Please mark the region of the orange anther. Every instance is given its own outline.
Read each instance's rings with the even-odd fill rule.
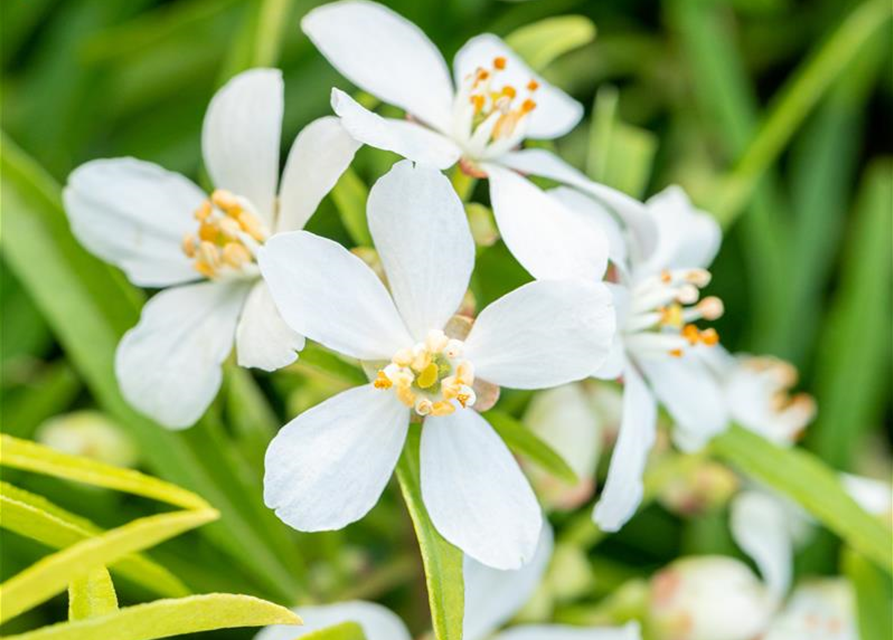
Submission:
[[[673,349],[668,352],[670,356],[677,357],[677,358],[682,356],[683,354],[682,350],[677,348],[678,349]]]
[[[708,346],[714,346],[719,343],[719,335],[714,328],[709,328],[701,332],[700,338],[703,343]]]
[[[494,69],[501,70],[505,69],[507,61],[505,57],[499,56],[494,59],[493,63]]]
[[[510,85],[505,85],[501,91],[502,95],[507,97],[511,99],[514,99],[517,93],[514,87]]]
[[[686,324],[683,328],[681,332],[682,336],[692,345],[697,344],[701,337],[698,329],[695,325],[691,324]]]
[[[527,99],[521,104],[521,109],[522,113],[528,113],[532,111],[536,108],[536,103],[531,99]]]
[[[535,79],[531,79],[527,84],[527,88],[530,92],[534,92],[538,89],[540,85],[539,84]]]

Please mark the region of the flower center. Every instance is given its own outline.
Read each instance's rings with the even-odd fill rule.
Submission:
[[[474,369],[470,361],[464,359],[464,341],[451,339],[442,330],[431,330],[424,341],[411,347],[399,350],[385,367],[379,370],[373,383],[375,388],[384,390],[393,389],[400,401],[421,416],[431,415],[438,416],[448,415],[454,412],[458,406],[465,408],[473,405],[476,399],[472,386],[474,382]]]
[[[501,72],[505,70],[508,62],[505,57],[496,57],[489,68],[480,67],[465,77],[456,100],[457,124],[458,134],[467,140],[467,145],[472,155],[480,155],[492,143],[499,143],[499,151],[506,151],[520,142],[524,134],[524,127],[520,126],[528,114],[538,106],[533,98],[540,84],[532,77],[524,87],[524,96],[520,95],[518,87],[500,80]]]
[[[198,223],[197,233],[188,233],[183,237],[182,248],[185,255],[193,260],[193,267],[200,273],[210,279],[253,276],[259,274],[255,258],[258,247],[268,238],[269,234],[246,200],[227,191],[218,189],[213,192],[208,200],[204,201],[193,214]]]
[[[719,334],[712,328],[700,329],[693,323],[701,319],[712,321],[720,317],[725,309],[720,298],[710,296],[699,300],[700,290],[710,282],[710,273],[702,269],[685,269],[681,270],[664,270],[658,275],[647,278],[633,288],[630,311],[623,328],[627,336],[627,344],[638,352],[648,354],[669,354],[676,357],[682,357],[686,350],[700,344],[711,347],[719,343]]]

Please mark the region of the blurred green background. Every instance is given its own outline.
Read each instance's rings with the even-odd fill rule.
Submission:
[[[449,59],[468,37],[487,30],[504,36],[549,16],[584,15],[598,28],[596,38],[549,63],[544,75],[588,106],[586,121],[556,145],[561,154],[594,177],[643,198],[674,182],[684,186],[700,206],[717,214],[728,228],[710,290],[724,299],[728,313],[716,325],[730,350],[780,355],[799,366],[803,388],[816,396],[820,412],[804,444],[835,468],[889,477],[891,430],[891,326],[893,179],[891,121],[893,106],[889,2],[762,0],[532,0],[409,0],[384,2],[423,28]],[[30,439],[49,417],[98,405],[136,441],[142,468],[195,490],[224,511],[222,522],[165,544],[151,553],[197,590],[253,593],[280,601],[358,597],[379,598],[399,611],[415,631],[426,627],[428,612],[412,531],[398,494],[390,490],[368,518],[342,532],[305,536],[286,529],[260,503],[261,457],[266,440],[288,416],[340,388],[309,360],[306,370],[252,378],[232,368],[210,418],[185,435],[163,433],[125,408],[109,376],[116,337],[134,323],[142,295],[77,247],[58,208],[58,187],[78,164],[97,157],[137,156],[203,181],[200,150],[201,117],[213,92],[233,74],[250,66],[271,65],[284,69],[286,93],[283,150],[309,120],[329,113],[329,89],[350,87],[314,49],[298,27],[300,17],[319,2],[220,0],[3,0],[2,15],[2,419],[3,432]],[[735,552],[721,508],[685,520],[653,505],[603,544],[580,543],[597,578],[569,602],[552,602],[557,619],[581,619],[598,600],[629,578],[646,575],[682,553]],[[15,481],[106,527],[156,508],[139,499],[16,474]],[[480,255],[475,293],[482,304],[527,279],[499,242]],[[47,552],[37,544],[5,533],[2,546],[4,579]],[[827,536],[818,538],[798,559],[801,571],[836,572],[835,541]],[[352,245],[333,201],[326,200],[310,228]],[[354,168],[367,186],[394,161],[385,153],[363,149]],[[65,619],[64,597],[12,623],[20,629]],[[517,415],[528,397],[507,393],[502,408]],[[126,604],[147,596],[126,584],[119,593]],[[6,208],[28,210],[13,226]],[[559,531],[572,531],[572,518],[557,517]],[[249,637],[250,632],[218,632],[215,637]]]

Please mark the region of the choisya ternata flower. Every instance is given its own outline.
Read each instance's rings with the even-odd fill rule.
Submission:
[[[358,146],[333,116],[309,123],[294,142],[280,184],[279,155],[283,106],[283,83],[279,70],[255,69],[236,76],[215,95],[205,116],[202,141],[205,165],[216,188],[209,196],[187,178],[147,162],[129,158],[95,160],[82,165],[70,175],[63,199],[73,232],[92,253],[121,268],[135,285],[165,289],[146,303],[139,323],[123,337],[116,355],[116,375],[125,398],[138,409],[169,428],[187,428],[201,416],[216,394],[221,382],[221,365],[236,344],[239,365],[272,370],[293,362],[305,341],[282,322],[260,277],[255,254],[276,233],[302,228],[352,159]]]
[[[525,139],[553,139],[568,133],[582,118],[583,106],[536,74],[499,38],[488,33],[469,40],[454,57],[452,80],[446,62],[436,47],[418,27],[380,4],[362,0],[347,0],[319,6],[304,17],[301,28],[333,66],[354,84],[386,103],[405,109],[408,120],[383,118],[364,108],[342,91],[333,88],[332,105],[351,135],[364,144],[396,152],[406,158],[444,169],[458,163],[469,174],[488,179],[493,211],[503,240],[522,266],[537,279],[560,278],[568,268],[600,280],[605,270],[607,248],[603,231],[585,223],[523,176],[530,174],[553,179],[590,194],[623,217],[645,239],[651,222],[640,203],[620,192],[589,180],[554,154],[543,149],[517,149]],[[585,243],[569,243],[568,236],[587,237]]]
[[[706,269],[719,249],[721,234],[718,224],[708,215],[695,209],[681,189],[673,186],[650,199],[645,206],[652,235],[644,242],[600,203],[564,186],[548,193],[578,215],[598,223],[608,234],[614,282],[610,283],[617,314],[618,329],[609,360],[592,372],[595,377],[610,379],[622,377],[624,385],[622,420],[607,480],[593,517],[604,530],[616,531],[632,516],[642,497],[642,473],[655,438],[658,400],[664,405],[674,420],[674,439],[681,448],[695,450],[727,425],[727,409],[719,382],[704,356],[718,345],[718,334],[711,328],[700,328],[699,321],[717,319],[724,309],[720,300],[712,296],[701,299],[700,290],[711,281]],[[584,276],[579,272],[566,272],[564,276]]]
[[[259,254],[259,265],[283,318],[296,331],[340,353],[364,361],[375,374],[371,383],[341,393],[298,416],[281,430],[267,451],[264,500],[288,525],[307,531],[338,529],[364,516],[378,500],[401,452],[411,419],[422,421],[420,465],[422,495],[433,522],[445,538],[479,561],[500,568],[515,568],[532,557],[541,528],[541,512],[531,489],[506,446],[475,409],[475,386],[482,380],[495,385],[527,389],[546,388],[584,377],[589,371],[588,359],[604,360],[615,328],[609,293],[603,284],[583,281],[540,281],[527,284],[489,305],[479,314],[467,336],[451,334],[447,324],[462,302],[474,264],[474,245],[461,202],[441,172],[403,160],[373,186],[367,204],[369,226],[389,284],[390,294],[371,268],[340,245],[301,230],[271,239]]]

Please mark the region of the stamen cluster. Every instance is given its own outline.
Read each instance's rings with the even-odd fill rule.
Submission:
[[[250,209],[250,205],[241,198],[227,191],[218,189],[213,192],[208,200],[204,201],[193,214],[199,225],[198,232],[184,235],[182,246],[183,252],[194,260],[193,265],[196,270],[207,278],[217,278],[226,273],[248,274],[256,269],[254,256],[259,245],[267,239],[268,233],[259,219]]]
[[[472,386],[474,382],[474,369],[470,361],[464,359],[464,344],[461,340],[449,338],[442,330],[431,330],[424,341],[417,343],[413,347],[399,350],[388,365],[378,371],[373,383],[376,388],[384,390],[393,389],[401,402],[420,416],[440,416],[452,414],[456,409],[457,404],[463,408],[472,406],[477,399]]]

